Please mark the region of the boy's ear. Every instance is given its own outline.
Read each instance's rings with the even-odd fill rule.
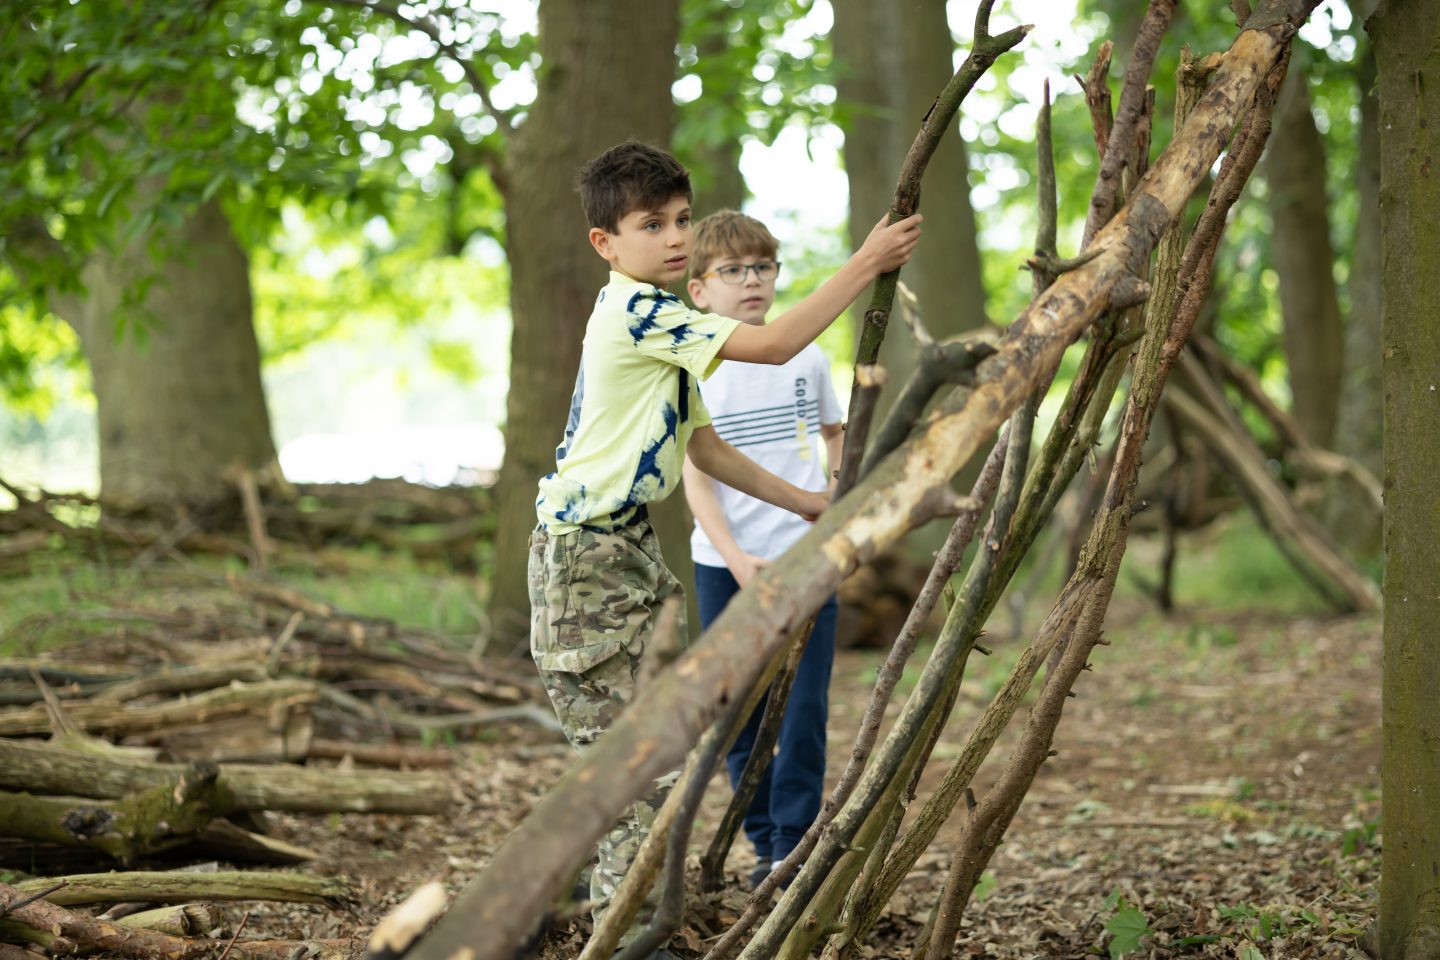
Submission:
[[[701,309],[708,309],[708,298],[705,294],[705,286],[700,280],[693,278],[687,281],[686,288],[692,302]]]
[[[606,261],[613,261],[615,255],[611,246],[611,234],[599,227],[591,227],[588,233],[588,239],[595,251]]]

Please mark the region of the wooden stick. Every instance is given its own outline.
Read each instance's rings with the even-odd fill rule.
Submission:
[[[261,871],[220,871],[209,873],[131,871],[116,873],[74,875],[65,878],[65,886],[47,895],[46,902],[59,906],[129,902],[182,903],[192,901],[234,901],[253,900],[340,905],[352,900],[356,893],[348,883],[337,877]],[[53,884],[51,879],[18,882],[13,888],[21,893],[32,893]]]

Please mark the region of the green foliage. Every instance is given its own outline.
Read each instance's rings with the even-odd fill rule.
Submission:
[[[1126,900],[1117,888],[1105,900],[1105,909],[1114,911],[1102,929],[1111,935],[1107,948],[1110,960],[1118,960],[1139,950],[1141,940],[1152,934],[1146,915]]]
[[[691,168],[698,196],[704,197],[717,175],[705,165],[713,152],[750,137],[769,145],[790,122],[810,129],[834,119],[833,59],[827,35],[794,36],[813,6],[813,0],[774,0],[759,3],[742,0],[686,0],[682,5],[682,23],[676,88],[683,98],[672,146]]]

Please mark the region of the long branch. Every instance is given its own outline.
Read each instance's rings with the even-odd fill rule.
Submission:
[[[1023,24],[994,37],[989,32],[989,21],[995,0],[981,0],[977,9],[971,50],[963,63],[943,89],[927,113],[902,165],[889,216],[892,223],[911,215],[919,209],[921,179],[930,159],[944,136],[952,127],[952,121],[964,98],[999,56],[1017,45],[1032,27]],[[869,308],[865,311],[855,366],[874,364],[878,358],[894,299],[899,269],[880,276],[875,283]],[[847,431],[842,462],[859,464],[867,437],[860,431]],[[852,420],[857,408],[857,399],[852,397],[850,412]]]

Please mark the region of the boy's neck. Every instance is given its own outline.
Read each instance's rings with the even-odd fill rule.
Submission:
[[[667,289],[668,283],[661,281],[657,281],[634,276],[626,272],[617,266],[611,265],[610,272],[632,282],[647,284],[662,289]]]

